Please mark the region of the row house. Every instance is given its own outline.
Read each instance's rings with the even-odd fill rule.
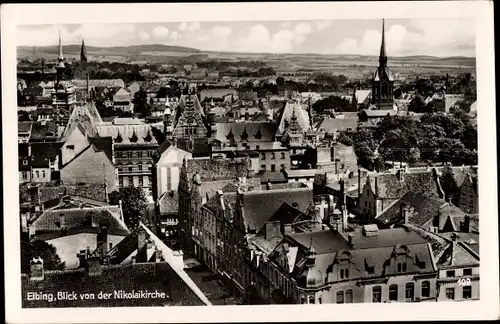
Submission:
[[[267,258],[267,265],[261,267],[271,281],[271,289],[280,292],[287,302],[299,304],[357,303],[371,302],[375,303],[390,302],[435,301],[437,296],[436,285],[438,270],[434,262],[430,245],[416,233],[403,228],[380,230],[374,225],[365,225],[363,230],[347,233],[333,232],[329,230],[287,234]]]
[[[21,183],[28,182],[44,183],[59,179],[60,178],[59,171],[61,166],[60,162],[61,158],[61,148],[64,143],[58,142],[40,142],[36,143],[18,143],[19,167],[19,178]]]
[[[238,186],[243,190],[253,191],[254,190],[260,190],[260,180],[249,167],[250,163],[248,159],[244,158],[226,159],[213,159],[202,158],[189,160],[184,159],[181,169],[178,188],[179,202],[179,235],[180,243],[186,253],[191,254],[203,260],[204,251],[202,248],[203,226],[204,218],[201,211],[202,207],[218,190],[226,191],[233,191],[237,190]]]
[[[211,252],[215,258],[211,265],[213,271],[232,287],[234,294],[247,301],[255,280],[254,274],[245,257],[248,253],[247,240],[249,236],[260,234],[269,236],[272,234],[261,234],[266,232],[273,233],[280,231],[280,217],[276,216],[293,210],[294,217],[288,217],[289,223],[298,218],[297,214],[302,215],[311,208],[312,191],[306,187],[294,188],[285,187],[273,190],[271,186],[267,186],[261,190],[229,192],[220,191],[204,206],[205,214],[204,220],[208,221],[207,230],[213,231],[208,241],[211,241]]]
[[[113,150],[115,167],[118,174],[118,188],[130,186],[138,187],[143,189],[147,196],[151,196],[153,188],[152,174],[153,160],[153,156],[158,148],[159,144],[153,134],[153,126],[159,131],[163,130],[164,124],[157,124],[129,125],[102,125],[98,126],[98,132],[100,136],[113,138]]]

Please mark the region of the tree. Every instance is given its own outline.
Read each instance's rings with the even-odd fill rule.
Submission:
[[[329,97],[316,101],[312,106],[313,110],[319,113],[324,113],[325,110],[330,109],[334,109],[339,112],[353,112],[357,111],[356,107],[350,104],[349,100],[336,96],[329,96]]]
[[[147,203],[146,197],[143,190],[139,188],[131,186],[121,188],[117,191],[111,192],[109,195],[109,200],[111,205],[119,205],[120,199],[121,201],[124,218],[126,225],[132,230],[138,227],[140,221],[146,225],[149,225],[149,220],[144,218],[143,213],[146,207]]]
[[[280,76],[280,78],[279,76],[276,80],[276,84],[279,86],[283,86],[285,83],[285,82],[284,78]]]
[[[440,177],[440,183],[445,195],[445,199],[448,201],[450,198],[456,205],[459,195],[460,189],[458,186],[455,178],[452,171],[450,169],[446,169]]]
[[[33,241],[31,242],[21,241],[21,273],[30,273],[30,261],[34,258],[39,257],[43,259],[44,269],[47,270],[63,270],[65,267],[65,263],[61,261],[56,249],[54,246],[44,241]]]
[[[347,146],[351,146],[355,143],[354,142],[345,132],[341,132],[338,137],[337,139],[338,141],[339,142]]]

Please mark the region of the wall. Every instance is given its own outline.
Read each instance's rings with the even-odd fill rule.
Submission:
[[[50,182],[51,178],[51,175],[50,168],[33,168],[32,171],[32,175],[31,182]]]
[[[472,299],[480,299],[480,282],[479,280],[480,268],[477,266],[474,267],[463,268],[449,269],[444,269],[439,271],[439,276],[438,285],[440,286],[438,300],[443,301],[449,301],[446,295],[446,288],[454,288],[455,300],[459,301],[464,300],[463,295],[463,286],[458,283],[459,280],[469,278],[471,279],[472,294]],[[446,277],[446,272],[449,270],[455,270],[455,277],[449,278]],[[463,269],[472,269],[472,276],[463,276]]]
[[[163,154],[157,164],[157,194],[159,198],[165,192],[173,190],[177,191],[178,185],[179,185],[180,169],[184,158],[189,159],[193,158],[191,153],[173,147],[169,147]]]
[[[282,163],[287,170],[291,169],[290,168],[290,151],[281,151],[264,151],[260,152],[260,160],[259,158],[260,166],[260,170],[264,170],[268,172],[272,172],[272,165],[275,165],[275,172],[279,172],[282,168]],[[274,153],[274,159],[271,158]],[[283,158],[282,153],[285,153]]]
[[[77,255],[81,250],[86,250],[88,246],[92,252],[97,248],[97,233],[79,233],[81,234],[70,235],[46,241],[48,243],[54,245],[61,260],[66,263],[66,269],[78,268],[79,262]],[[125,236],[108,235],[108,250],[110,242],[114,248]]]
[[[62,165],[64,165],[89,145],[89,143],[83,133],[78,129],[80,128],[76,127],[74,129],[68,137],[61,150],[62,160]],[[71,150],[66,148],[70,145],[73,145],[75,149]]]
[[[76,184],[80,182],[84,183],[103,184],[106,179],[107,187],[107,191],[111,192],[117,189],[117,180],[114,167],[107,157],[104,152],[96,152],[91,148],[63,168],[61,170],[61,180],[66,184]]]
[[[436,278],[414,280],[414,274],[410,275],[388,277],[390,278],[386,284],[376,284],[368,285],[364,286],[364,301],[359,302],[372,302],[373,294],[373,287],[377,286],[381,286],[381,293],[382,291],[381,299],[381,303],[388,302],[396,302],[389,300],[389,291],[390,285],[398,284],[398,302],[405,302],[405,287],[407,283],[414,283],[414,301],[418,298],[422,298],[422,282],[426,281],[430,281],[430,297],[436,297]]]

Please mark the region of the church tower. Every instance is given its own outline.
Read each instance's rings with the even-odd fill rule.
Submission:
[[[382,39],[380,52],[379,59],[379,65],[377,69],[374,74],[372,81],[372,98],[371,102],[372,104],[371,109],[386,110],[392,110],[394,106],[393,93],[393,87],[394,79],[392,74],[389,70],[387,64],[387,58],[385,46],[385,32],[384,19],[382,22]]]
[[[61,38],[61,36],[59,33],[58,57],[57,58],[58,62],[56,66],[56,81],[53,88],[51,92],[52,99],[52,103],[53,107],[58,111],[58,115],[70,115],[75,100],[73,84],[68,80],[64,80],[65,78],[66,66],[64,60]]]

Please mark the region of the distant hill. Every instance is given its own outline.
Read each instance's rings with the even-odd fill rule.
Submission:
[[[139,52],[171,52],[194,53],[198,53],[202,52],[198,49],[187,47],[167,45],[157,44],[153,44],[151,45],[142,45],[120,46],[106,47],[86,46],[87,54],[89,55],[93,54],[104,55],[135,55]],[[35,47],[36,54],[57,54],[58,50],[58,46],[51,46]],[[63,54],[80,54],[81,46],[79,43],[74,45],[67,45],[63,46]],[[18,46],[18,56],[25,54],[26,55],[33,55],[33,47],[25,46]]]

